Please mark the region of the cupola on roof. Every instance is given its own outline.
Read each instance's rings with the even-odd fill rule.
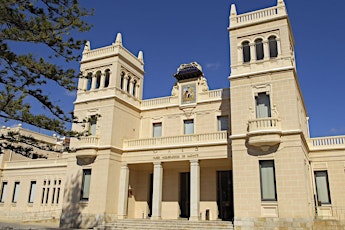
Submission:
[[[195,78],[203,75],[202,69],[200,65],[196,62],[192,62],[189,64],[181,64],[179,68],[177,69],[177,73],[174,74],[174,76],[178,81],[188,79]]]

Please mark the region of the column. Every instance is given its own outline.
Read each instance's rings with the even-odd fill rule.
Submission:
[[[118,201],[118,219],[124,219],[127,215],[127,207],[128,197],[129,169],[127,165],[128,164],[125,164],[121,166],[120,173],[119,194]]]
[[[127,86],[129,79],[130,78],[126,75],[125,77],[124,75],[123,88],[122,86],[123,91],[126,91],[127,93]]]
[[[270,59],[270,54],[268,41],[263,41],[264,51],[264,60],[266,60]]]
[[[91,89],[92,90],[94,90],[96,87],[96,83],[97,79],[95,74],[93,74],[91,80],[92,78]]]
[[[134,80],[135,79],[131,79],[130,81],[129,90],[128,94],[129,92],[129,94],[135,96],[133,94]]]
[[[280,38],[276,38],[277,46],[277,51],[278,53],[277,57],[281,57],[282,55],[281,45],[281,41]],[[294,55],[293,52],[294,54],[293,50],[290,50],[291,53],[292,51],[292,55]]]
[[[135,96],[136,98],[140,99],[140,95],[139,97],[140,93],[140,91],[139,80],[136,85]]]
[[[200,192],[200,172],[199,161],[197,160],[190,160],[190,209],[190,216],[189,220],[192,221],[198,221],[199,219],[199,212]]]
[[[162,168],[161,162],[154,162],[153,182],[153,190],[152,209],[152,215],[151,219],[155,220],[160,219],[161,219],[161,212],[162,192],[163,172],[163,166]]]
[[[256,54],[255,43],[250,43],[250,55],[251,57],[250,62],[255,62],[256,60]]]
[[[98,88],[104,88],[105,82],[105,73],[101,73],[100,87]]]
[[[82,83],[82,88],[83,90],[87,90],[88,80],[88,76],[83,76],[82,79],[83,85]]]

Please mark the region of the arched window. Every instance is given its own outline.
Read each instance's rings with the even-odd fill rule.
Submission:
[[[134,80],[133,83],[132,95],[135,96],[136,92],[136,88],[137,82],[138,81]]]
[[[86,77],[87,83],[86,90],[91,90],[92,78],[92,73],[91,72],[87,74],[87,79]]]
[[[130,92],[130,87],[131,77],[128,77],[127,82],[126,90],[129,94]]]
[[[100,88],[101,76],[101,71],[97,71],[96,74],[96,82],[95,89],[96,89]]]
[[[124,90],[124,79],[125,73],[123,72],[121,72],[120,86],[121,89]]]
[[[250,48],[249,41],[245,41],[243,42],[242,43],[243,58],[243,62],[250,62],[251,56],[250,52]]]
[[[109,86],[110,78],[110,71],[111,70],[107,69],[105,71],[105,80],[104,87],[108,87]]]
[[[269,46],[270,58],[276,58],[278,55],[278,50],[277,41],[275,36],[270,36],[268,39]]]
[[[260,39],[256,39],[255,42],[256,58],[256,60],[260,60],[264,59],[264,55],[263,44],[262,39],[258,38]]]

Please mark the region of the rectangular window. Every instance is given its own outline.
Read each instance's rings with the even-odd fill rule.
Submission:
[[[255,97],[256,105],[256,117],[259,118],[264,118],[271,117],[270,97],[266,92],[265,92],[263,93],[257,93],[259,94]]]
[[[42,190],[42,194],[41,203],[43,204],[44,203],[45,189],[44,187]]]
[[[19,192],[20,182],[15,182],[14,187],[12,201],[12,203],[17,203],[18,196]]]
[[[45,203],[47,204],[48,203],[49,195],[49,188],[47,188],[46,191],[46,198]]]
[[[194,120],[192,119],[188,120],[184,120],[184,134],[194,134]]]
[[[162,123],[153,123],[153,137],[161,137],[162,135]]]
[[[228,116],[219,116],[217,117],[218,125],[218,131],[227,131],[228,129]]]
[[[57,188],[56,202],[58,204],[59,203],[60,189],[61,188]]]
[[[84,201],[88,201],[89,199],[90,182],[91,178],[91,169],[83,169],[82,187],[81,190],[81,196],[80,200]]]
[[[1,195],[0,199],[0,203],[4,203],[5,201],[7,191],[7,187],[8,183],[7,182],[3,182],[2,184]]]
[[[94,136],[96,135],[96,129],[97,121],[97,117],[94,115],[90,117],[89,124],[89,135]]]
[[[35,192],[36,190],[36,181],[31,181],[29,196],[28,202],[30,203],[34,203]]]
[[[261,197],[262,201],[276,201],[277,199],[276,191],[275,174],[274,161],[272,160],[261,160],[263,161],[259,161],[260,168],[260,172],[261,192]]]
[[[57,188],[53,188],[52,199],[52,204],[54,204],[55,195],[56,189]]]
[[[316,171],[314,172],[315,178],[316,189],[318,204],[331,204],[330,193],[329,185],[328,180],[328,175],[327,171]]]

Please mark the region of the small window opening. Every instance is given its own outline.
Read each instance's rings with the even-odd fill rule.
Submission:
[[[242,44],[243,58],[243,62],[250,62],[251,58],[250,48],[249,41],[244,41]]]
[[[262,39],[258,39],[256,40],[255,41],[256,56],[256,60],[260,60],[264,59],[264,55],[263,44]]]
[[[278,56],[278,52],[277,41],[275,36],[271,36],[268,38],[269,44],[270,58],[276,58]]]

